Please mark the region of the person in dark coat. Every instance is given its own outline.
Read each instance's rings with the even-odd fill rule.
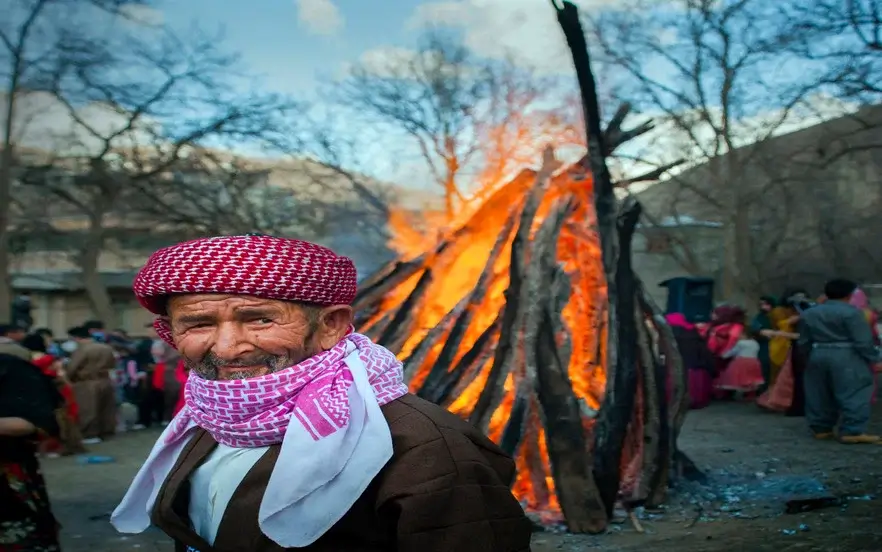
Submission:
[[[195,240],[157,251],[135,278],[133,288],[138,301],[157,316],[157,334],[176,348],[189,369],[184,406],[160,438],[110,520],[119,531],[136,534],[154,524],[173,538],[178,551],[258,552],[296,549],[308,552],[522,552],[529,551],[532,526],[510,489],[516,471],[512,459],[471,425],[438,406],[408,393],[400,363],[392,353],[352,329],[356,274],[352,261],[320,246],[297,240],[248,235]]]
[[[56,552],[60,550],[58,536],[59,526],[52,512],[44,480],[40,471],[37,453],[39,438],[57,435],[59,431],[54,411],[62,405],[62,399],[51,379],[47,377],[35,366],[17,356],[0,354],[0,550],[44,552]]]
[[[749,329],[753,338],[759,343],[760,347],[758,358],[762,368],[762,372],[764,380],[764,384],[762,388],[757,391],[761,395],[771,384],[771,361],[769,345],[771,336],[774,328],[770,314],[776,305],[776,298],[769,296],[764,296],[759,299],[758,311],[751,321]]]

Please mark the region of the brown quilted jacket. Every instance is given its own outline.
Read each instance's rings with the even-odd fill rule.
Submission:
[[[382,407],[393,437],[394,456],[345,516],[314,544],[300,550],[307,552],[530,552],[531,525],[509,488],[514,475],[514,463],[499,448],[470,425],[439,407],[410,394]],[[246,476],[235,492],[225,512],[214,545],[210,546],[191,529],[187,514],[189,499],[188,477],[217,445],[210,435],[201,431],[187,446],[160,491],[153,514],[155,524],[174,539],[178,552],[277,552],[284,550],[264,536],[258,528],[257,513],[265,488],[279,452],[278,447],[271,447]]]

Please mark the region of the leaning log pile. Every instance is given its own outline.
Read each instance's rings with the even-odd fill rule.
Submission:
[[[628,141],[652,129],[650,123],[623,129],[630,107],[622,106],[603,131],[586,46],[575,7],[565,1],[557,14],[573,54],[582,92],[589,154],[572,166],[561,166],[549,148],[538,171],[525,170],[490,194],[465,222],[451,230],[421,256],[394,261],[363,281],[355,301],[358,329],[397,354],[404,362],[406,380],[416,394],[450,409],[484,431],[516,459],[519,474],[513,489],[529,509],[559,512],[571,532],[604,532],[619,500],[629,509],[636,505],[657,506],[664,501],[677,458],[676,440],[687,409],[686,375],[670,330],[631,266],[631,243],[642,209],[633,198],[617,201],[605,157]],[[628,181],[656,179],[667,167]]]

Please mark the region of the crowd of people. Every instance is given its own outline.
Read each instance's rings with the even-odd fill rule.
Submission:
[[[66,338],[58,341],[50,330],[41,327],[32,331],[17,325],[0,325],[0,478],[5,477],[6,485],[0,484],[0,549],[6,550],[4,536],[13,532],[21,546],[10,550],[57,550],[57,526],[49,508],[45,485],[39,471],[39,456],[48,457],[86,453],[86,445],[98,443],[120,432],[143,429],[158,424],[167,424],[182,406],[186,370],[175,349],[156,337],[133,339],[121,330],[108,332],[101,321],[90,321],[68,330]]]
[[[824,293],[814,301],[804,289],[786,291],[780,298],[765,296],[760,299],[756,315],[749,319],[743,307],[723,304],[714,310],[708,323],[690,323],[682,313],[669,313],[666,318],[674,331],[687,373],[691,408],[698,409],[706,407],[714,400],[748,400],[769,411],[805,417],[814,436],[820,439],[837,438],[844,443],[880,443],[880,437],[866,434],[871,403],[875,401],[875,374],[882,370],[880,354],[879,315],[871,306],[864,291],[851,281],[836,278],[825,285]]]

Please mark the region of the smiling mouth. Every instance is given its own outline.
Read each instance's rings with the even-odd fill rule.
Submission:
[[[220,380],[236,380],[247,379],[252,377],[256,377],[268,374],[270,371],[268,367],[264,365],[256,365],[254,366],[230,366],[217,368],[216,378]]]

